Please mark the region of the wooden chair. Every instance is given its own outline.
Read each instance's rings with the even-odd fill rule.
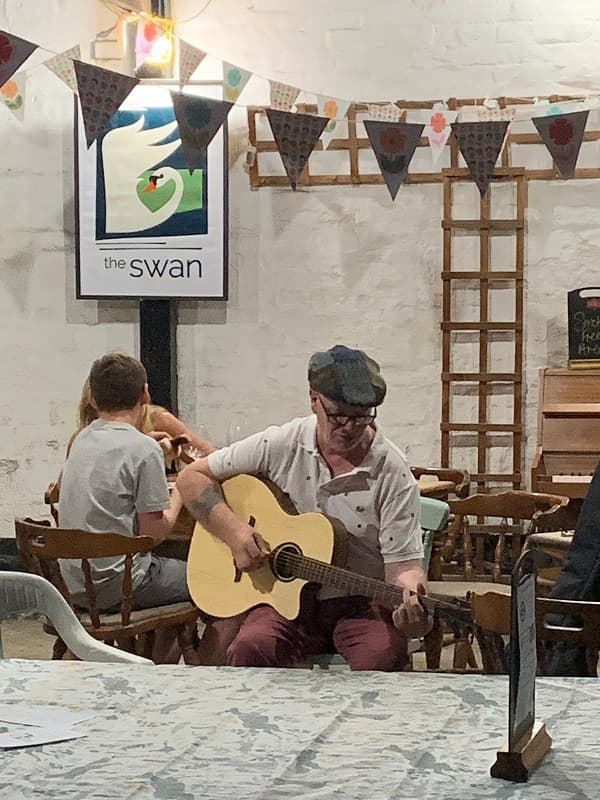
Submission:
[[[469,495],[470,487],[470,476],[468,472],[459,470],[443,468],[437,468],[411,467],[411,472],[417,481],[424,476],[431,476],[437,479],[437,481],[433,481],[430,490],[425,483],[421,491],[422,495],[445,501],[447,501],[450,494],[452,494],[458,498],[464,498]]]
[[[80,561],[86,587],[87,611],[75,609],[85,629],[92,637],[110,644],[116,643],[123,649],[133,653],[137,646],[144,657],[151,659],[156,632],[174,628],[186,663],[197,664],[196,643],[196,627],[199,611],[192,603],[184,602],[140,610],[132,610],[133,598],[132,573],[133,555],[150,552],[154,543],[150,537],[131,537],[115,534],[98,534],[77,530],[51,528],[49,523],[40,523],[27,519],[15,519],[17,546],[29,572],[45,577],[59,590],[72,609],[74,605],[60,570],[59,559],[75,559]],[[98,610],[90,563],[90,559],[121,556],[125,559],[120,612],[111,613]],[[59,659],[63,657],[68,649],[51,624],[45,622],[44,630],[56,637],[52,658]]]
[[[544,675],[546,668],[544,642],[548,641],[567,642],[584,646],[587,652],[588,673],[592,677],[597,677],[598,650],[600,646],[600,602],[561,600],[536,596],[536,637],[538,645],[538,673]],[[480,594],[474,592],[471,596],[471,605],[473,620],[482,629],[498,636],[509,636],[511,631],[511,608],[510,597],[493,591]],[[503,648],[501,652],[494,650],[482,655],[484,663],[484,671],[489,672],[508,671]],[[573,619],[573,623],[568,626],[553,625],[546,617],[550,615],[567,615]],[[498,669],[499,664],[503,666],[503,670]]]
[[[559,578],[562,567],[571,547],[574,534],[573,530],[557,530],[530,534],[525,545],[529,549],[536,548],[543,551],[552,557],[553,562],[551,566],[538,569],[537,576],[537,593],[541,596],[548,596],[551,592]]]
[[[517,560],[527,535],[539,531],[560,528],[560,512],[568,506],[569,499],[561,496],[520,491],[510,491],[499,494],[477,494],[464,499],[449,501],[451,512],[454,516],[442,553],[442,571],[446,573],[461,572],[466,581],[489,580],[489,574],[494,582],[502,581],[510,571],[510,563],[503,570],[507,542],[511,545],[512,564]],[[453,563],[457,556],[457,541],[460,537],[462,541],[462,552],[463,564]],[[494,545],[493,560],[487,559],[486,546]],[[490,524],[488,518],[500,519],[500,523]]]

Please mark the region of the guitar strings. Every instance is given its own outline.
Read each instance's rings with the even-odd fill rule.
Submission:
[[[403,590],[390,584],[386,584],[380,589],[377,585],[376,580],[365,576],[358,575],[342,568],[287,550],[283,549],[275,554],[275,564],[281,561],[283,566],[294,567],[301,567],[307,565],[321,572],[324,578],[329,571],[338,577],[353,581],[364,586],[373,587],[376,592],[403,595]],[[464,610],[456,603],[426,596],[410,591],[410,595],[417,595],[423,604],[431,610],[435,610],[436,607],[456,611]]]

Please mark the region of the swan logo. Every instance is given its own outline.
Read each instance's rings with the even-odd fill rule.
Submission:
[[[190,172],[185,165],[177,124],[171,107],[118,110],[98,144],[96,170],[96,240],[153,239],[176,236],[206,235],[208,223],[207,194],[207,156],[205,151],[200,167]]]

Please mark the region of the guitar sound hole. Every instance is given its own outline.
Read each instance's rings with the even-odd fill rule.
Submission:
[[[297,577],[294,568],[295,556],[302,556],[302,552],[299,546],[294,543],[284,543],[276,548],[271,557],[272,566],[272,570],[277,579],[284,582],[288,582],[293,580]]]

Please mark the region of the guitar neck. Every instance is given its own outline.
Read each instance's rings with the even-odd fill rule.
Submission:
[[[403,590],[397,587],[380,580],[360,575],[343,568],[298,555],[286,553],[285,557],[290,568],[296,577],[312,582],[330,586],[343,590],[345,593],[365,596],[378,601],[385,605],[392,607],[401,605],[403,597]]]
[[[299,554],[281,551],[276,560],[283,559],[283,566],[296,577],[307,581],[342,589],[346,593],[369,597],[391,608],[402,605],[404,590],[380,580],[360,575],[343,568],[303,556]],[[419,594],[419,602],[432,613],[447,616],[463,623],[470,621],[470,615],[455,605],[424,596]]]

